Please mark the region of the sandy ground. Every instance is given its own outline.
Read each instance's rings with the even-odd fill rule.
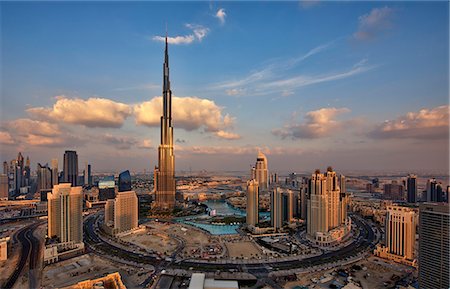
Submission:
[[[151,273],[141,269],[141,270],[134,267],[115,263],[93,254],[87,254],[46,266],[43,273],[43,279],[41,285],[45,288],[57,288],[72,285],[84,280],[98,278],[114,272],[119,272],[126,287],[129,288],[135,288],[148,277]]]
[[[135,244],[140,247],[147,249],[153,250],[159,252],[164,253],[168,255],[174,252],[179,245],[178,241],[170,237],[166,234],[154,232],[142,232],[144,233],[132,234],[122,238],[124,240],[131,243]]]
[[[21,249],[21,248],[20,244],[16,244],[11,250],[7,260],[5,261],[0,261],[0,285],[4,284],[9,277],[13,272],[14,271],[19,260]]]
[[[211,235],[199,229],[186,225],[176,223],[176,224],[171,223],[155,222],[152,221],[145,224],[149,228],[148,232],[155,234],[163,234],[183,243],[183,249],[180,253],[182,258],[202,258],[221,257],[224,252],[224,246],[221,246],[220,237]]]
[[[249,241],[242,241],[244,242],[226,243],[227,250],[228,248],[228,253],[229,257],[234,258],[242,257],[247,258],[255,257],[264,255],[262,253],[254,243]]]
[[[388,282],[392,286],[395,284],[390,279],[394,274],[402,277],[407,276],[409,272],[413,272],[416,276],[418,271],[410,267],[398,264],[374,257],[371,257],[366,260],[354,263],[368,269],[362,270],[351,273],[353,280],[359,281],[364,289],[379,289],[386,288],[383,283]],[[319,279],[327,273],[332,274],[334,270],[323,271],[303,274],[302,273],[298,281],[290,282],[285,284],[284,288],[293,288],[296,286],[307,286],[310,288],[329,288],[330,281],[324,284],[315,284],[310,280],[314,278]],[[333,278],[342,284],[345,284],[345,278],[337,275]],[[353,265],[348,265],[346,266],[342,266],[342,269],[349,269]]]

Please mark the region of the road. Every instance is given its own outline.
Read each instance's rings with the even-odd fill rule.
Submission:
[[[29,287],[33,289],[38,287],[38,283],[39,279],[35,275],[36,270],[34,270],[39,262],[40,250],[40,243],[38,239],[33,236],[34,230],[42,223],[40,222],[26,226],[19,231],[17,235],[17,239],[21,244],[22,247],[21,254],[19,261],[15,270],[11,275],[6,282],[1,288],[8,289],[13,288],[16,282],[20,276],[29,260]]]
[[[259,278],[267,278],[269,273],[274,270],[285,270],[297,268],[304,268],[336,262],[353,257],[367,249],[372,250],[375,246],[375,235],[370,225],[362,219],[355,216],[351,218],[360,230],[359,234],[354,242],[336,251],[327,252],[321,255],[298,260],[283,261],[271,260],[263,264],[246,263],[248,264],[233,264],[227,263],[223,264],[219,264],[200,262],[190,260],[170,261],[161,260],[155,257],[133,252],[102,241],[98,236],[94,228],[94,223],[98,220],[98,215],[94,215],[87,218],[84,224],[85,240],[91,250],[95,252],[115,256],[130,261],[139,263],[150,264],[155,267],[155,273],[150,276],[142,285],[146,286],[152,281],[154,276],[164,269],[172,268],[175,269],[191,269],[212,272],[218,271],[231,270],[253,274]]]

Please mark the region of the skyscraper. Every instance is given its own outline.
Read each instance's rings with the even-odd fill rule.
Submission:
[[[3,163],[3,174],[8,175],[8,169],[9,165],[8,167],[8,163],[9,162],[5,161]]]
[[[384,184],[383,191],[384,192],[383,197],[384,199],[400,201],[398,200],[404,200],[404,189],[403,185],[396,183],[398,182],[394,180],[389,184]]]
[[[255,166],[252,168],[251,172],[252,176],[251,177],[257,181],[259,185],[260,190],[263,191],[267,190],[268,186],[268,164],[266,156],[260,151],[259,150]]]
[[[158,149],[158,166],[155,170],[154,180],[155,188],[155,207],[162,209],[172,209],[175,205],[176,184],[175,181],[175,160],[173,148],[172,106],[172,93],[170,88],[169,71],[169,61],[167,36],[166,34],[165,49],[165,60],[163,66],[163,114],[161,117],[161,143]]]
[[[83,172],[83,182],[85,186],[88,186],[89,182],[89,177],[88,173],[89,173],[88,167],[88,163],[86,161],[85,164],[85,168]]]
[[[78,172],[78,157],[76,151],[65,151],[64,156],[64,182],[67,183],[71,183],[73,187],[77,186]]]
[[[347,217],[347,198],[345,193],[341,193],[341,188],[345,190],[345,177],[341,176],[339,184],[338,177],[331,167],[328,167],[327,172],[322,175],[318,169],[311,177],[308,187],[309,197],[307,203],[307,235],[314,240],[316,244],[324,246],[329,246],[343,239],[350,230],[350,221]]]
[[[127,170],[123,172],[122,171],[119,175],[118,184],[118,191],[120,192],[131,191],[131,176],[129,171]]]
[[[8,199],[9,194],[8,189],[8,178],[7,174],[0,174],[0,199]]]
[[[252,179],[252,180],[247,181],[247,196],[246,217],[246,222],[248,226],[254,226],[258,224],[259,220],[259,190],[258,183],[256,180]]]
[[[55,185],[59,184],[59,180],[58,163],[58,159],[54,158],[51,162],[52,178],[52,184]]]
[[[288,224],[292,222],[294,217],[294,194],[291,189],[286,191],[282,193],[282,218],[283,222],[288,223]]]
[[[45,201],[48,199],[46,198],[48,191],[49,193],[52,189],[52,171],[48,166],[48,164],[42,165],[38,162],[37,171],[37,190],[39,193],[41,197],[41,201]]]
[[[282,193],[281,191],[278,187],[274,187],[271,192],[270,198],[270,202],[271,212],[270,211],[271,223],[272,227],[276,230],[280,229],[282,226]]]
[[[416,202],[417,190],[417,176],[412,174],[410,174],[407,178],[406,187],[407,185],[407,202],[410,203],[414,203]]]
[[[30,160],[28,156],[27,156],[25,165],[23,173],[24,175],[24,186],[30,186],[31,184],[30,179],[31,175]]]
[[[387,211],[385,227],[385,246],[378,245],[375,254],[381,257],[393,260],[397,262],[405,263],[411,265],[415,264],[415,255],[416,225],[416,211],[412,208],[393,205],[387,207]]]
[[[72,242],[79,243],[83,241],[83,216],[82,218],[83,200],[82,187],[71,187],[71,184],[67,183],[62,183],[64,184],[55,185],[47,197],[48,201],[48,236],[53,237],[55,236],[59,238],[60,242]]]
[[[427,181],[426,190],[427,188],[427,202],[443,202],[443,194],[442,185],[435,180],[434,178]]]
[[[449,205],[442,203],[424,203],[419,206],[419,283],[419,287],[424,289],[445,288],[450,288],[450,278],[449,274],[450,270],[450,230],[450,220]]]
[[[107,200],[105,208],[105,224],[112,226],[112,233],[117,234],[122,232],[129,231],[137,227],[138,227],[138,199],[134,191],[128,191],[126,192],[119,192],[114,200]]]

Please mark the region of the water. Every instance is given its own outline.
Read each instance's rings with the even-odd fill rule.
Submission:
[[[210,211],[211,210],[216,210],[216,215],[221,216],[232,216],[230,215],[244,216],[246,215],[246,211],[235,208],[224,201],[212,201],[211,200],[201,203],[207,205]]]
[[[229,225],[207,224],[203,223],[194,221],[186,220],[191,218],[181,218],[177,220],[182,223],[188,224],[207,231],[212,235],[216,235],[237,234],[237,229],[242,225]],[[202,203],[207,205],[209,210],[216,210],[216,216],[230,216],[234,215],[240,217],[245,217],[246,215],[245,210],[235,208],[224,201],[215,201],[209,200]],[[265,220],[270,219],[270,212],[259,212],[260,220]],[[199,217],[202,218],[210,218],[206,215]]]
[[[241,226],[239,225],[226,225],[206,224],[188,221],[183,222],[187,224],[203,229],[209,232],[210,234],[215,235],[220,235],[237,234],[237,229]]]

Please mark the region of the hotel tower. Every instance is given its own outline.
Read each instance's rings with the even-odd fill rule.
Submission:
[[[162,209],[172,209],[175,205],[175,195],[176,191],[175,176],[175,162],[173,148],[173,135],[172,118],[171,114],[172,110],[172,93],[170,89],[169,70],[168,43],[166,35],[165,46],[165,58],[163,66],[163,114],[161,117],[161,143],[158,149],[158,167],[155,167],[154,173],[155,203],[155,207]]]

